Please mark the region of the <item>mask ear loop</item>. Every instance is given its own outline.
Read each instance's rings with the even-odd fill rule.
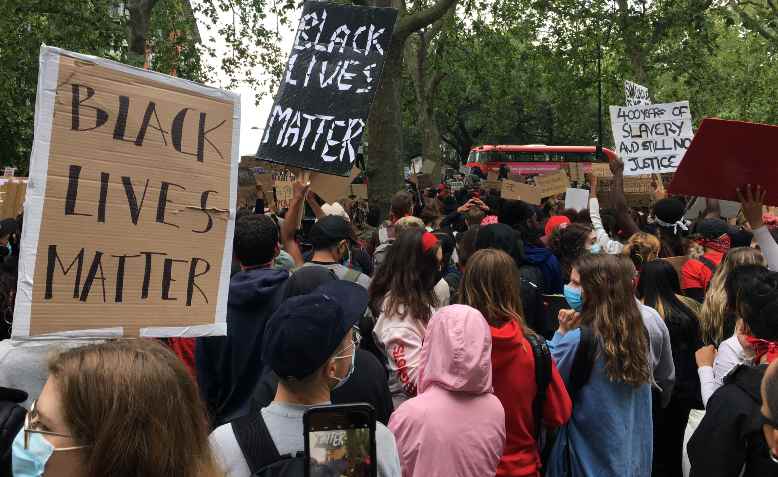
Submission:
[[[778,457],[776,457],[771,448],[769,451],[769,456],[772,462],[778,464]]]

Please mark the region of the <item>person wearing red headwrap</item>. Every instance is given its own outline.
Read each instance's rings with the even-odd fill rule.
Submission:
[[[704,219],[697,226],[696,232],[700,236],[694,241],[704,249],[704,255],[696,259],[691,259],[684,263],[681,270],[681,288],[685,295],[694,299],[701,303],[704,299],[707,288],[716,270],[731,246],[731,240],[728,234],[729,228],[722,219]]]

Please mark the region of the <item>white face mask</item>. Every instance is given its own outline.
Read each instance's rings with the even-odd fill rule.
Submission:
[[[340,378],[336,376],[330,376],[338,382],[332,389],[333,391],[339,388],[345,384],[350,378],[353,374],[355,366],[356,347],[352,347],[353,351],[351,355],[347,355],[337,356],[332,359],[340,359],[351,358],[351,362],[349,370],[344,378]]]

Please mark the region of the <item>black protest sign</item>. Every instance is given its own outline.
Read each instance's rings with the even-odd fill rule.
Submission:
[[[319,2],[307,2],[304,8],[296,36],[279,91],[268,119],[257,155],[258,159],[325,173],[347,176],[357,156],[372,101],[379,85],[385,57],[388,52],[397,12],[393,9],[342,5]]]

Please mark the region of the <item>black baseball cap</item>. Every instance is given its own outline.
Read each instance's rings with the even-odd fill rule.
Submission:
[[[314,247],[326,246],[334,244],[342,240],[352,240],[352,229],[350,224],[343,217],[334,215],[328,215],[318,220],[312,227],[309,233],[309,239]]]
[[[320,286],[312,293],[291,298],[285,301],[267,323],[263,341],[262,360],[282,379],[296,378],[301,379],[309,376],[326,363],[335,352],[347,333],[359,322],[368,306],[368,294],[365,288],[352,282],[337,280]]]

